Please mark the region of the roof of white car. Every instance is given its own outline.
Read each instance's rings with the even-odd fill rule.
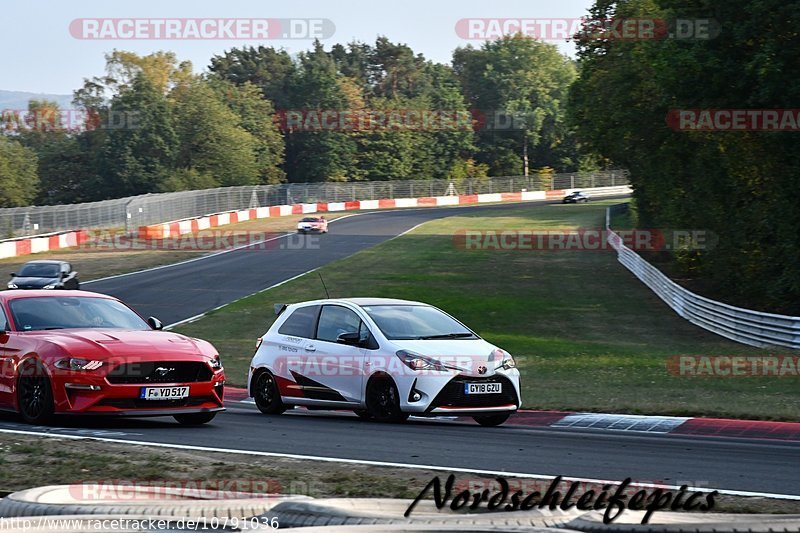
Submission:
[[[336,298],[302,302],[298,302],[298,304],[314,304],[337,303],[347,302],[359,306],[390,305],[429,305],[421,302],[389,298],[378,298],[358,297],[356,298]]]

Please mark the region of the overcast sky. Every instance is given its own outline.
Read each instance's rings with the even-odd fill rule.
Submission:
[[[377,35],[385,35],[393,41],[405,43],[434,61],[449,62],[453,50],[470,42],[480,44],[478,40],[467,40],[456,34],[456,22],[464,18],[553,19],[574,19],[585,15],[591,0],[563,0],[559,2],[531,0],[402,0],[389,2],[354,0],[324,0],[275,2],[266,0],[116,0],[81,0],[77,3],[58,0],[41,0],[36,2],[5,2],[0,40],[2,45],[0,89],[41,93],[68,94],[81,85],[84,78],[102,74],[105,53],[115,48],[146,54],[159,50],[172,50],[182,59],[190,60],[198,72],[206,68],[211,57],[233,47],[255,44],[264,44],[284,48],[293,53],[306,49],[312,44],[309,39],[272,39],[246,40],[248,34],[239,32],[234,39],[215,40],[179,39],[79,39],[72,35],[92,28],[84,22],[71,24],[77,19],[208,19],[231,18],[254,19],[271,18],[328,19],[336,27],[333,36],[323,40],[326,47],[338,42],[344,43],[354,40],[373,42]],[[573,54],[572,44],[554,39],[564,53]],[[129,28],[115,22],[114,32]]]

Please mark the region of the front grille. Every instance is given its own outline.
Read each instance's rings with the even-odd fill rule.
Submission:
[[[110,398],[101,400],[97,405],[113,407],[120,409],[136,409],[159,408],[174,408],[198,406],[210,402],[217,403],[216,399],[210,396],[199,396],[181,399],[167,400],[147,400],[135,398]]]
[[[517,403],[516,392],[511,381],[502,376],[482,377],[470,377],[458,376],[447,383],[430,405],[428,410],[440,407],[494,407]],[[464,386],[466,382],[474,383],[478,382],[487,383],[502,383],[502,392],[498,394],[482,394],[468,395],[464,393]]]
[[[165,383],[181,383],[204,382],[210,381],[213,375],[211,369],[203,362],[181,361],[177,362],[148,362],[128,363],[117,366],[105,377],[110,384],[142,384]]]

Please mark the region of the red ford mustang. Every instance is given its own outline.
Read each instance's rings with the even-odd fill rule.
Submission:
[[[208,342],[161,330],[161,323],[152,317],[146,321],[120,301],[109,296],[83,291],[57,292],[42,290],[0,292],[0,409],[19,412],[26,421],[36,424],[45,424],[56,414],[148,416],[172,415],[179,423],[194,425],[210,422],[223,407],[224,372],[216,349]]]

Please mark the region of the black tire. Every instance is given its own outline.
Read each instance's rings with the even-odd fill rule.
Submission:
[[[205,424],[212,421],[218,413],[216,412],[204,412],[202,413],[180,414],[172,416],[176,421],[182,425],[191,426],[197,426]]]
[[[500,425],[507,421],[511,414],[510,412],[488,415],[473,416],[474,420],[479,424],[483,426],[489,427],[496,426]]]
[[[17,381],[17,396],[20,415],[27,423],[38,425],[46,425],[52,421],[55,409],[51,384],[47,374],[39,363],[24,366]]]
[[[373,420],[380,422],[391,423],[396,423],[405,421],[409,415],[401,411],[399,394],[394,383],[389,377],[384,378],[375,378],[370,381],[367,388],[366,397],[367,411]]]
[[[354,412],[359,418],[366,419],[370,419],[372,418],[370,413],[366,410],[355,410]]]
[[[263,370],[256,374],[251,385],[251,392],[257,407],[263,414],[276,415],[283,413],[287,408],[282,402],[277,384],[273,375],[268,370]]]

